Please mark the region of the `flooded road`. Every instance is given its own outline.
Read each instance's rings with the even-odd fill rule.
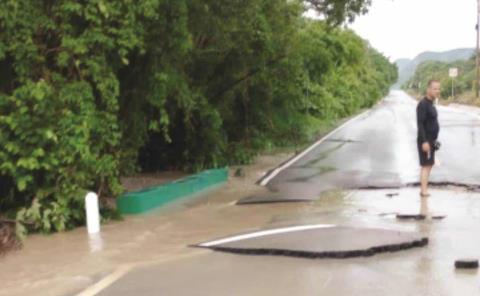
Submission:
[[[180,201],[148,214],[137,216],[127,216],[124,221],[113,221],[102,226],[101,237],[89,238],[85,228],[79,228],[69,232],[50,235],[33,235],[28,237],[22,250],[10,253],[0,259],[0,281],[2,285],[0,295],[71,295],[95,283],[122,266],[133,266],[167,261],[204,252],[187,246],[211,237],[225,236],[233,232],[258,229],[270,221],[270,216],[265,214],[265,209],[259,207],[255,209],[233,205],[236,201],[246,195],[264,192],[265,188],[255,185],[255,181],[267,170],[290,156],[290,154],[278,154],[274,156],[266,156],[259,158],[256,164],[244,168],[246,176],[242,178],[233,178],[225,185],[184,201]],[[296,205],[281,205],[270,212],[276,215],[302,210]]]
[[[0,295],[73,295],[84,290],[84,295],[310,295],[474,295],[480,293],[480,277],[477,272],[454,270],[454,260],[461,258],[480,258],[480,240],[476,235],[480,230],[480,194],[457,187],[439,187],[431,190],[432,197],[420,200],[417,188],[406,188],[375,190],[336,190],[337,185],[360,184],[362,180],[377,184],[413,182],[419,177],[415,146],[411,146],[413,129],[411,125],[413,101],[401,93],[388,98],[369,114],[375,119],[366,124],[367,119],[358,121],[350,133],[342,130],[301,161],[278,175],[267,188],[253,184],[266,172],[293,155],[287,154],[260,157],[255,165],[245,167],[245,177],[231,178],[227,184],[191,199],[173,204],[160,210],[139,216],[129,216],[123,221],[103,224],[101,236],[90,238],[84,228],[48,236],[35,235],[28,238],[23,249],[0,259]],[[328,224],[351,227],[371,227],[403,231],[413,231],[429,237],[429,243],[426,247],[360,258],[311,260],[276,256],[250,256],[221,253],[188,246],[209,240],[251,231],[309,224]],[[433,179],[459,181],[466,175],[468,182],[479,182],[477,159],[478,116],[463,110],[441,107],[440,123],[445,125],[441,132],[442,150],[439,155],[443,165],[433,170]],[[235,205],[236,201],[247,196],[269,194],[274,185],[277,190],[295,188],[308,191],[315,199],[306,202],[247,205]],[[398,220],[396,214],[424,214],[425,220]],[[381,124],[390,125],[391,136],[381,132]],[[463,154],[450,154],[451,149],[460,147]],[[388,139],[396,142],[395,146],[383,146]],[[440,220],[431,219],[438,215],[446,217]],[[337,172],[345,172],[344,179]]]
[[[420,200],[417,196],[417,188],[394,191],[400,195],[390,198],[385,195],[393,191],[373,190],[353,191],[343,196],[332,194],[318,202],[284,205],[280,204],[247,206],[253,217],[260,215],[270,218],[264,220],[263,229],[296,225],[329,224],[357,227],[374,227],[407,231],[417,231],[430,238],[429,246],[393,253],[379,254],[375,256],[345,259],[307,259],[272,256],[252,256],[203,251],[192,257],[161,264],[153,264],[133,270],[105,290],[99,295],[131,295],[135,293],[143,295],[205,295],[414,295],[476,295],[480,290],[480,275],[475,271],[460,271],[454,269],[454,260],[461,258],[480,258],[480,240],[476,235],[480,230],[480,200],[478,195],[458,190],[432,189],[433,198]],[[401,221],[396,218],[395,213],[423,213],[427,219],[420,221],[413,220]],[[441,214],[447,216],[442,220],[435,220],[430,217]],[[261,207],[263,214],[257,212]],[[237,216],[231,212],[232,218]]]

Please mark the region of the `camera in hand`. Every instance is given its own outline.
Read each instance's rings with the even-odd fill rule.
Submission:
[[[436,151],[440,149],[441,145],[442,144],[438,141],[435,141],[433,147],[434,145],[434,150]]]

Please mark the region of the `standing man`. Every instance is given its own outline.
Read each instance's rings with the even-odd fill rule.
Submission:
[[[423,197],[429,197],[428,188],[428,182],[431,170],[435,162],[435,145],[440,129],[438,121],[438,114],[434,104],[434,101],[440,96],[440,84],[438,80],[430,80],[428,83],[426,96],[418,103],[416,111],[418,132],[417,137],[417,143],[419,155],[421,170],[420,176],[421,180],[421,188],[420,195]]]

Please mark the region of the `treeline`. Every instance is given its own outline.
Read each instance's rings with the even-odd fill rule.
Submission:
[[[83,198],[87,190],[97,191],[101,197],[115,196],[122,192],[118,177],[138,171],[152,171],[178,168],[193,170],[248,162],[257,152],[273,147],[311,139],[322,123],[350,115],[362,108],[371,106],[384,95],[397,77],[397,68],[353,32],[334,26],[366,10],[369,0],[336,1],[306,1],[325,16],[325,22],[304,19],[304,1],[266,0],[193,0],[95,1],[4,0],[0,5],[0,216],[16,219],[33,231],[63,231],[85,222]]]
[[[475,63],[475,56],[473,56],[467,60],[460,60],[448,63],[437,61],[426,61],[417,66],[414,76],[401,87],[406,90],[411,90],[418,93],[422,93],[426,86],[429,80],[434,79],[439,80],[442,86],[441,93],[441,97],[445,99],[452,97],[452,78],[449,77],[449,68],[458,68],[458,77],[455,78],[453,85],[455,96],[461,96],[465,94],[469,94],[474,92],[476,78]]]

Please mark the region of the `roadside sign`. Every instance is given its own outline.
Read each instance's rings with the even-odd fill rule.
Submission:
[[[458,68],[450,68],[449,71],[449,77],[453,78],[452,79],[452,98],[455,98],[454,81],[455,79],[458,75]]]
[[[450,68],[449,71],[449,77],[452,77],[453,78],[458,76],[458,68]]]

